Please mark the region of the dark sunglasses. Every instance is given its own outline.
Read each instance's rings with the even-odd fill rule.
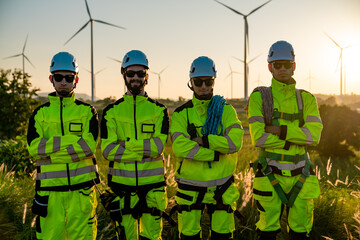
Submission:
[[[63,78],[65,78],[66,82],[71,83],[75,80],[75,75],[67,75],[57,74],[53,74],[53,77],[56,82],[61,82]]]
[[[193,83],[194,81],[195,86],[200,87],[204,84],[202,83],[205,82],[205,85],[208,86],[212,86],[214,81],[214,79],[213,78],[201,79],[197,78],[193,78]]]
[[[290,62],[279,63],[281,62],[274,62],[273,64],[274,68],[278,70],[282,68],[283,65],[285,68],[285,69],[289,69],[293,66],[293,62],[289,61]]]
[[[146,71],[144,70],[135,71],[129,70],[130,71],[126,71],[125,74],[127,77],[134,77],[135,75],[135,74],[140,78],[142,78],[146,76]]]

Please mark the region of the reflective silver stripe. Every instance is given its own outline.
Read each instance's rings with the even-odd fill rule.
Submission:
[[[265,144],[266,140],[270,134],[271,133],[266,133],[266,132],[262,134],[262,135],[257,142],[255,146],[257,147],[261,147]]]
[[[299,110],[302,110],[303,109],[303,105],[302,101],[301,92],[299,89],[296,89],[297,98]]]
[[[313,140],[310,132],[308,128],[304,127],[299,128],[303,131],[306,136],[307,140],[306,138],[306,144],[312,144],[313,142]]]
[[[256,122],[265,123],[264,117],[260,116],[253,116],[249,118],[248,121],[249,124]]]
[[[114,157],[114,161],[120,162],[123,154],[125,150],[125,148],[120,144],[116,152]]]
[[[229,136],[225,136],[226,140],[227,138],[229,148],[228,153],[232,153],[236,152],[236,147],[232,140]]]
[[[295,164],[293,163],[280,163],[275,160],[271,160],[267,159],[268,163],[269,166],[273,166],[276,167],[281,170],[289,170],[291,171],[300,168],[304,167],[306,162],[307,161],[303,160]]]
[[[63,171],[44,172],[37,173],[36,180],[52,179],[57,178],[64,178],[68,177],[67,171],[65,170]],[[93,172],[96,172],[96,168],[98,168],[94,165],[89,165],[91,166],[88,166],[76,169],[69,170],[69,173],[70,177],[74,177],[85,174]]]
[[[150,139],[144,139],[143,142],[143,156],[145,156],[149,157],[151,153],[151,146]]]
[[[232,177],[232,175],[226,177],[225,178],[219,179],[214,180],[206,181],[190,180],[178,177],[175,177],[175,181],[181,183],[194,186],[203,187],[210,187],[222,185]]]
[[[236,123],[230,126],[225,129],[225,135],[229,135],[227,134],[229,133],[231,129],[236,128],[238,128],[243,129],[240,124]]]
[[[111,175],[121,177],[136,178],[136,171],[131,171],[120,169],[109,168],[109,169],[108,173]],[[144,170],[138,170],[137,172],[137,176],[140,177],[147,177],[160,175],[164,175],[164,169],[163,167],[161,168],[150,169]]]
[[[81,147],[83,151],[87,157],[90,156],[94,155],[93,154],[89,146],[83,138],[80,138],[78,142],[77,142]]]
[[[67,147],[67,151],[71,158],[73,162],[77,162],[81,160],[79,158],[77,154],[78,153],[76,153],[74,148],[73,145],[71,145]]]
[[[61,141],[61,137],[53,137],[53,152],[55,152],[60,151]]]
[[[43,137],[40,141],[39,145],[38,146],[38,154],[41,158],[45,158],[48,156],[45,154],[46,148],[46,143],[48,140],[44,138]]]
[[[178,132],[174,132],[171,137],[172,141],[173,142],[174,142],[176,138],[182,135],[187,138],[190,139],[190,136],[185,135],[184,133]]]
[[[157,137],[153,138],[153,139],[157,147],[158,152],[159,156],[163,151],[163,144],[160,138],[158,137]]]
[[[200,149],[200,147],[197,143],[189,152],[187,156],[186,155],[186,159],[193,159],[194,157]]]
[[[317,122],[322,124],[322,121],[316,116],[314,116],[308,115],[306,119],[306,122]]]
[[[44,165],[48,165],[52,164],[51,159],[49,158],[45,158],[47,159],[40,159],[36,161],[36,165],[39,166]]]
[[[108,145],[106,147],[103,152],[103,155],[105,159],[108,159],[108,156],[111,151],[117,146],[116,142],[113,142]]]
[[[163,155],[160,156],[156,158],[152,158],[148,157],[143,158],[142,161],[136,161],[138,163],[152,162],[155,161],[163,161]],[[122,162],[125,164],[135,164],[135,161],[133,162]]]

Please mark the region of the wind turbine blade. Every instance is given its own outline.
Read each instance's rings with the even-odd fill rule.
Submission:
[[[18,54],[16,55],[15,55],[3,58],[4,59],[6,59],[20,56],[23,54]]]
[[[231,73],[233,72],[231,66],[229,62],[228,63]]]
[[[86,0],[85,1],[85,2],[88,14],[90,19],[91,19],[91,16],[89,8]]]
[[[224,82],[230,75],[231,77],[231,71],[224,79]]]
[[[263,54],[260,54],[250,60],[248,63],[248,64],[255,60],[256,59]]]
[[[24,53],[27,41],[28,37],[28,36],[27,34],[26,38],[23,48],[22,53]]]
[[[266,2],[253,10],[248,14],[246,15],[249,16],[250,15],[262,7],[267,4],[271,1],[273,0],[270,0]]]
[[[31,62],[25,54],[24,57],[33,67],[34,69],[35,67]]]
[[[354,45],[349,45],[343,48],[343,49],[352,47]]]
[[[325,36],[326,34],[327,36],[330,40],[334,42],[334,44],[335,44],[340,48],[341,48],[339,44],[334,40],[326,33],[324,31]]]
[[[215,1],[227,8],[240,15],[245,16],[245,15],[234,9],[216,0],[213,1]]]
[[[160,74],[168,68],[168,66],[166,67],[162,70],[158,73]]]
[[[159,73],[154,72],[152,71],[148,71],[151,73],[159,76]]]
[[[342,57],[342,52],[341,52],[337,63],[336,70],[339,68],[339,64]]]
[[[106,69],[107,68],[104,68],[100,70],[95,73],[94,75],[96,75]]]
[[[107,57],[110,59],[117,62],[121,63],[123,62],[119,60],[111,57]]]
[[[244,17],[245,23],[245,31],[246,37],[247,47],[247,51],[249,54],[249,31],[248,22],[246,17]]]
[[[90,22],[90,20],[86,22],[86,24],[81,27],[70,39],[66,41],[64,45],[65,45],[73,38],[87,26]]]
[[[91,73],[91,71],[85,68],[83,68],[84,70],[90,73]]]
[[[233,58],[243,63],[244,63],[244,61],[238,58],[233,56]]]
[[[100,23],[108,25],[122,29],[126,30],[124,29],[126,28],[117,25],[105,22],[100,20],[95,20],[94,18],[94,21]]]

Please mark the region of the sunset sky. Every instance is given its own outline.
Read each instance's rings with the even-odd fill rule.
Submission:
[[[241,72],[234,75],[233,98],[244,98],[243,64],[232,57],[243,58],[244,52],[244,21],[242,16],[238,15],[212,0],[134,0],[130,1],[108,0],[88,0],[89,9],[93,18],[124,27],[125,30],[94,22],[94,72],[104,69],[96,77],[96,98],[114,96],[119,99],[123,93],[123,82],[120,72],[120,65],[108,57],[121,60],[126,52],[133,49],[142,50],[148,57],[151,71],[158,72],[168,66],[162,74],[161,98],[178,99],[179,95],[189,99],[193,94],[186,86],[190,64],[196,57],[204,55],[214,59],[219,74],[215,84],[215,93],[229,98],[231,94],[230,78],[224,79],[230,72],[228,62],[234,71]],[[250,64],[249,94],[257,85],[269,85],[271,79],[266,60],[269,47],[277,40],[285,40],[293,44],[295,50],[297,66],[294,77],[297,81],[297,87],[316,93],[339,94],[340,82],[340,66],[337,67],[340,50],[325,34],[326,33],[343,47],[352,46],[343,50],[343,61],[346,83],[344,91],[348,94],[360,94],[360,0],[274,0],[248,17],[250,46],[248,60],[262,54]],[[60,51],[69,51],[77,58],[80,69],[80,79],[76,92],[91,95],[90,58],[90,24],[64,46],[65,42],[89,20],[84,0],[0,0],[0,69],[22,69],[22,57],[3,59],[21,53],[27,34],[28,38],[25,53],[36,68],[25,62],[26,72],[30,74],[33,86],[40,88],[42,92],[52,92],[53,88],[48,79],[50,61],[53,55]],[[247,14],[257,7],[266,2],[265,0],[218,0],[242,13]],[[158,77],[151,73],[149,83],[145,89],[151,97],[158,98]],[[310,72],[312,78],[310,87],[309,80]]]

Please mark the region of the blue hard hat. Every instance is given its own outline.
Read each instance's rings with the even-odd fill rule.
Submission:
[[[56,71],[59,71],[63,70],[70,71],[76,73],[80,72],[79,71],[79,68],[76,60],[74,56],[71,54],[67,52],[59,52],[53,56],[52,61],[51,59],[50,72],[52,73]]]
[[[121,68],[123,70],[130,66],[135,65],[139,65],[143,66],[147,69],[149,69],[149,67],[148,60],[146,56],[142,51],[136,50],[132,50],[125,54],[125,55],[123,59]]]
[[[295,57],[294,50],[291,44],[286,41],[277,41],[270,47],[268,57],[268,61],[269,63],[274,61],[281,60],[286,60],[295,61]]]
[[[211,59],[205,56],[200,56],[193,61],[190,68],[190,75],[189,73],[190,79],[196,77],[212,77],[216,78],[216,73],[217,73],[214,61]]]

